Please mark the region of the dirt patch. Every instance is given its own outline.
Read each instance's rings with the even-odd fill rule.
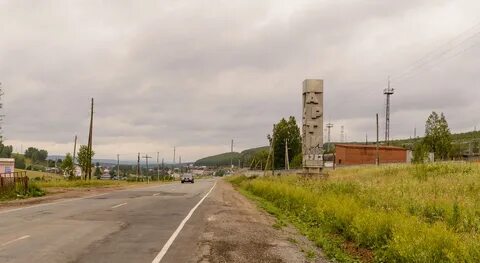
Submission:
[[[197,247],[197,262],[203,263],[210,262],[216,263],[225,262],[321,262],[329,262],[324,259],[320,250],[307,239],[299,234],[294,228],[287,226],[273,228],[277,223],[275,218],[260,210],[255,204],[233,189],[231,185],[219,179],[216,189],[205,204],[208,216],[204,232]]]

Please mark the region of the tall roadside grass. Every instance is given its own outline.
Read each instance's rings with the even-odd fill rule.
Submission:
[[[372,261],[371,257],[362,256],[362,253],[352,253],[351,243],[357,251],[370,251],[375,262],[480,262],[480,166],[476,164],[456,163],[442,163],[419,165],[402,165],[379,167],[340,169],[330,173],[327,179],[311,179],[295,175],[279,177],[266,177],[250,179],[243,176],[234,177],[229,180],[244,191],[271,204],[298,225],[303,225],[306,233],[319,233],[309,236],[324,248],[325,252],[339,261],[348,261],[357,259],[361,261]],[[351,254],[350,258],[338,257],[329,241],[334,241],[340,238],[347,252]]]
[[[23,185],[18,185],[18,184],[11,188],[7,190],[0,191],[0,201],[4,201],[16,199],[22,199],[32,197],[37,197],[45,195],[45,191],[39,187],[36,183],[32,182],[30,182],[27,189],[25,189]]]

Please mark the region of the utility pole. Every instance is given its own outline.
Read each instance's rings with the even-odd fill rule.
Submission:
[[[119,159],[120,155],[118,153],[117,156],[117,178],[120,179],[120,166]]]
[[[368,133],[366,133],[365,137],[366,141],[366,145],[368,145]]]
[[[3,120],[5,116],[3,113],[3,107],[2,98],[4,94],[2,87],[1,88],[2,83],[0,82],[0,115],[0,141],[3,141],[3,129],[2,124],[3,126]],[[23,154],[23,150],[22,148],[21,151]],[[23,146],[21,147],[23,148]]]
[[[149,154],[147,154],[141,158],[145,158],[146,162],[147,174],[147,185],[149,182],[149,168],[148,159],[153,158],[147,155]]]
[[[380,161],[379,158],[379,117],[377,112],[376,117],[376,163],[378,167]]]
[[[285,139],[285,169],[288,170],[289,170],[289,162],[288,147],[288,139]]]
[[[157,181],[159,181],[160,174],[160,170],[159,157],[159,152],[157,152]]]
[[[176,146],[174,146],[173,162],[174,167],[175,166],[176,160]]]
[[[333,128],[333,124],[329,122],[329,123],[326,124],[327,130],[327,152],[331,151],[330,150],[331,136],[331,128]]]
[[[140,153],[138,153],[137,164],[137,181],[139,180],[140,172]]]
[[[275,154],[274,156],[275,150],[275,136],[276,126],[274,123],[273,127],[272,140],[272,164],[271,169],[272,167],[272,176],[274,176],[275,168],[274,164],[275,162]]]
[[[77,135],[75,135],[74,139],[74,143],[73,158],[73,162],[75,168],[76,151],[77,139]]]
[[[234,141],[232,138],[231,143],[231,164],[230,168],[233,168],[233,149]]]
[[[386,95],[386,113],[385,132],[385,141],[387,145],[389,145],[390,135],[390,96],[394,94],[394,90],[390,85],[390,77],[388,80],[388,85],[387,89],[384,90],[384,94]]]
[[[91,180],[92,168],[91,170],[92,162],[92,146],[93,128],[93,122],[94,104],[94,98],[91,99],[90,125],[88,143],[88,157],[89,155],[88,161],[88,165],[87,169],[88,179]]]

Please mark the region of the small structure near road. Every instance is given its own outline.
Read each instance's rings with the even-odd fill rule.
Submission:
[[[15,159],[11,158],[0,158],[0,174],[10,174],[14,173],[15,161]]]
[[[343,165],[355,165],[372,164],[376,164],[377,152],[376,145],[348,144],[336,144],[335,147],[336,154],[335,155],[335,164],[340,166]],[[401,147],[389,146],[379,146],[378,156],[380,164],[389,163],[407,163],[407,149]]]

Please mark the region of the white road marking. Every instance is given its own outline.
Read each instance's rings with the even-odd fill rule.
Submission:
[[[195,207],[193,207],[189,213],[181,223],[166,243],[162,249],[156,257],[152,262],[153,263],[157,263],[161,262],[161,261],[176,238],[183,228],[184,226],[191,217],[195,211],[208,196],[213,190],[217,183],[216,181],[215,183],[206,195],[197,203]]]
[[[0,245],[0,247],[3,247],[18,241],[29,238],[31,237],[28,235],[24,235],[26,236],[23,236],[19,238],[9,241]]]
[[[47,203],[35,205],[24,207],[17,208],[15,209],[0,211],[0,214],[3,214],[18,211],[26,209],[39,207],[52,205],[64,203],[69,202],[86,199],[93,198],[109,194],[110,193],[102,193],[104,194],[95,195],[79,198],[69,199],[56,202]]]
[[[112,210],[113,209],[123,206],[128,204],[127,203],[123,203],[121,204],[117,204],[119,205],[112,206]]]
[[[165,184],[161,184],[153,186],[138,188],[121,190],[112,192],[95,195],[78,198],[69,199],[56,202],[47,203],[29,206],[23,207],[7,210],[0,211],[0,214],[4,214],[12,212],[20,211],[21,210],[39,207],[47,206],[52,205],[69,202],[86,199],[98,197],[106,195],[115,192],[120,192],[133,190],[144,189],[159,187],[170,186],[171,184],[172,183],[167,183]]]

